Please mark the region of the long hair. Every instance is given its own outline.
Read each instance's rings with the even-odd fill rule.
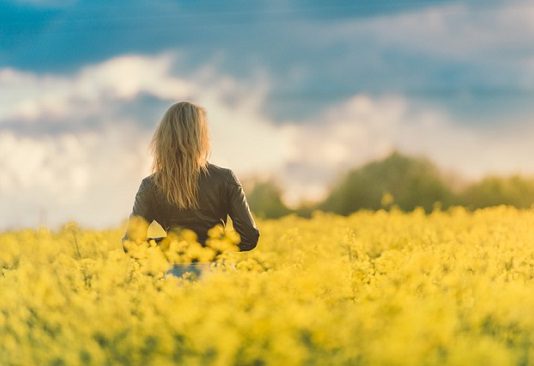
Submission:
[[[150,142],[150,148],[154,158],[152,168],[155,183],[165,195],[168,201],[175,204],[180,208],[198,208],[198,177],[202,171],[207,172],[208,159],[210,152],[210,142],[205,108],[185,101],[173,104],[164,114]]]

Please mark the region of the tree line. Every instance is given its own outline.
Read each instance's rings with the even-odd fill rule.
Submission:
[[[391,208],[395,206],[404,211],[409,211],[421,206],[427,213],[438,207],[443,209],[460,205],[472,210],[502,204],[514,206],[518,208],[534,208],[534,178],[517,175],[505,176],[488,176],[476,182],[458,186],[451,178],[438,169],[432,161],[424,157],[406,155],[396,151],[385,158],[370,162],[362,166],[351,169],[333,184],[326,198],[320,202],[308,203],[304,202],[294,209],[287,207],[282,200],[282,188],[274,180],[256,181],[246,193],[251,209],[258,218],[276,218],[293,213],[308,218],[315,209],[345,215],[363,209],[374,210]]]

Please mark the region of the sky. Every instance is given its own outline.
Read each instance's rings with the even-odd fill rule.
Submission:
[[[346,170],[382,157],[394,150],[430,157],[441,169],[469,181],[491,174],[534,174],[531,144],[534,138],[534,1],[359,0],[322,2],[309,0],[231,1],[150,1],[0,0],[0,230],[45,225],[55,227],[73,219],[86,226],[99,228],[117,226],[129,215],[141,179],[150,173],[151,157],[147,145],[164,111],[176,101],[187,100],[206,107],[212,143],[210,162],[233,170],[244,183],[252,177],[275,179],[284,189],[284,200],[293,207],[301,200],[321,200]]]

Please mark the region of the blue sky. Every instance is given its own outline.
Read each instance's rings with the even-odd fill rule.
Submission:
[[[71,218],[93,225],[110,225],[128,211],[139,180],[148,170],[144,147],[164,109],[175,100],[188,98],[206,106],[213,119],[214,161],[233,168],[243,177],[254,175],[277,177],[287,189],[286,201],[295,203],[301,198],[320,198],[342,171],[397,148],[430,156],[446,169],[474,179],[488,173],[534,172],[534,167],[527,158],[534,125],[534,3],[527,1],[281,1],[114,1],[0,1],[0,93],[8,95],[0,105],[0,150],[11,156],[0,165],[6,175],[0,183],[0,196],[21,211],[15,217],[5,210],[0,215],[11,226],[35,224],[37,214],[26,220],[24,211],[45,211],[50,224]],[[132,161],[110,181],[96,179],[93,173],[108,170],[106,160],[130,157]],[[98,215],[98,203],[109,202],[109,196],[118,197],[108,216]],[[68,170],[62,190],[52,187],[52,175]],[[32,172],[20,167],[25,158],[34,163]],[[243,150],[250,148],[250,162],[242,162]],[[63,195],[63,208],[57,210],[56,195]],[[136,145],[138,161],[126,152]],[[233,138],[245,142],[240,151]],[[15,189],[23,197],[11,198]]]
[[[488,18],[499,9],[499,2],[491,1],[293,1],[224,1],[191,2],[187,1],[136,1],[120,2],[92,1],[59,1],[2,2],[2,44],[0,64],[30,71],[64,73],[73,72],[82,66],[127,53],[153,54],[168,49],[185,50],[185,59],[180,72],[187,73],[206,61],[213,60],[219,69],[238,78],[244,78],[258,67],[264,68],[275,80],[265,111],[275,119],[309,117],[327,104],[361,91],[376,94],[397,91],[423,103],[434,103],[442,106],[459,117],[480,117],[496,123],[511,114],[532,113],[534,108],[530,101],[534,94],[532,88],[521,84],[522,70],[518,69],[514,61],[532,56],[533,50],[526,33],[524,39],[509,38],[487,46],[473,38],[462,39],[462,34],[454,34],[454,29],[450,29],[449,39],[454,46],[472,47],[478,54],[447,53],[448,44],[429,46],[424,34],[380,38],[373,30],[342,29],[343,25],[375,18],[386,18],[404,13],[456,4],[465,5],[473,14],[464,18],[464,22],[479,22],[479,32],[496,32],[481,19],[485,14]],[[473,96],[468,100],[461,97],[466,94]],[[293,75],[291,83],[283,82]]]

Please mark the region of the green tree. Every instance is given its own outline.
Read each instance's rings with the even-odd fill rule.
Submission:
[[[283,202],[281,198],[282,192],[278,184],[271,180],[265,181],[257,181],[252,188],[247,194],[247,198],[252,212],[260,218],[278,218],[291,213],[292,212]]]
[[[518,208],[530,208],[534,203],[534,178],[526,178],[518,175],[507,177],[501,177],[493,176],[487,177],[478,182],[471,185],[464,190],[460,196],[460,202],[468,208],[475,209],[503,204],[512,205]]]
[[[412,210],[419,206],[424,208],[427,212],[431,211],[436,202],[440,202],[443,207],[449,206],[453,202],[454,196],[435,165],[426,158],[406,156],[395,151],[385,159],[369,163],[360,168],[349,171],[331,191],[330,195],[317,208],[346,215],[359,209],[367,209],[376,210],[394,204],[403,210]]]

